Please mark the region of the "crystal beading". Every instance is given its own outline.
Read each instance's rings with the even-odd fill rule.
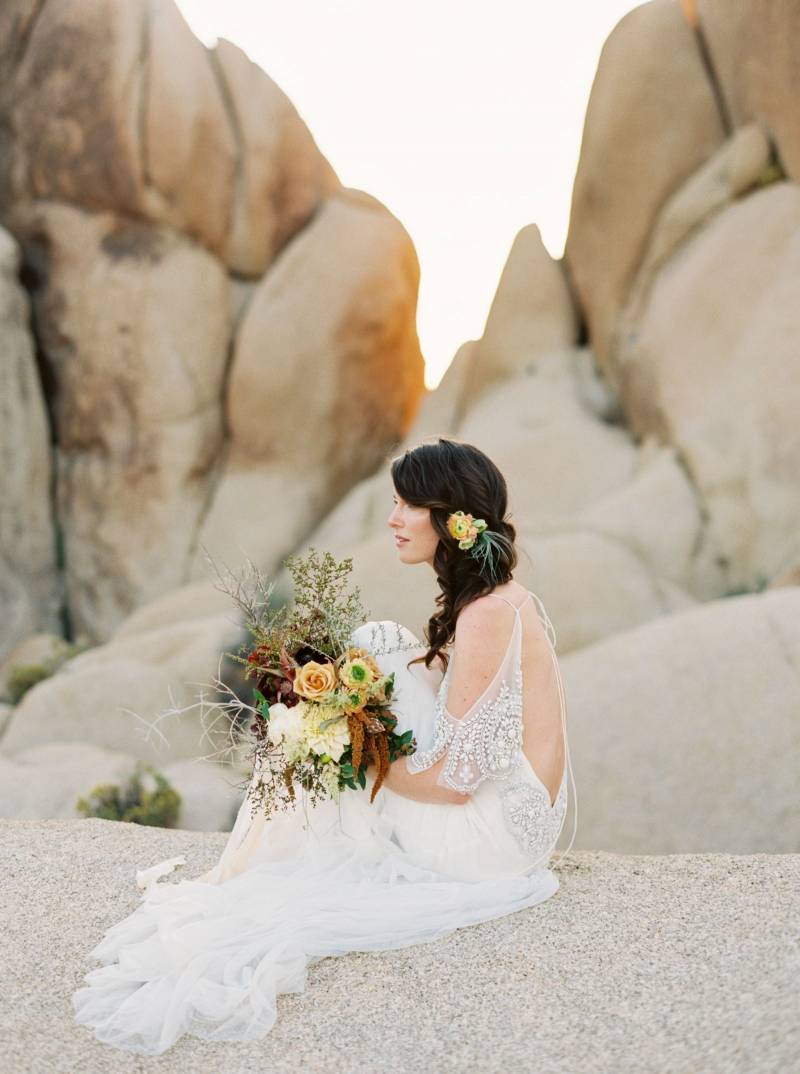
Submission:
[[[566,770],[555,801],[551,807],[548,791],[524,778],[512,780],[500,790],[504,816],[507,826],[525,852],[537,855],[542,854],[553,847],[558,838],[566,811],[567,793]]]
[[[519,762],[522,749],[523,729],[521,716],[522,702],[522,674],[517,668],[512,686],[503,680],[496,697],[477,708],[467,719],[455,719],[442,707],[442,711],[448,722],[450,739],[448,757],[439,779],[442,783],[462,793],[472,793],[484,779],[497,780],[506,779]]]

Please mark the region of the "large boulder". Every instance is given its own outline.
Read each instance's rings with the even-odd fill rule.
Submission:
[[[0,606],[4,609],[0,626],[0,658],[34,631],[58,631],[61,600],[56,558],[57,546],[51,499],[52,468],[49,423],[29,325],[29,301],[19,282],[20,254],[18,245],[8,232],[0,228],[0,455],[3,486],[0,498]]]
[[[166,228],[159,229],[105,211],[91,214],[63,205],[41,203],[24,214],[24,232],[38,276],[33,295],[38,332],[52,385],[57,461],[57,507],[65,551],[65,580],[72,629],[100,641],[136,606],[185,581],[200,520],[206,508],[223,433],[221,400],[230,327],[227,278],[220,264],[202,248]]]
[[[540,361],[529,373],[506,379],[486,391],[471,407],[458,429],[458,438],[480,446],[501,469],[509,485],[510,508],[516,525],[533,528],[562,522],[629,481],[636,469],[637,449],[626,429],[601,422],[587,412],[581,400],[567,360],[561,355],[552,355],[549,361]]]
[[[557,632],[559,652],[566,653],[589,645],[656,618],[693,606],[695,600],[677,584],[659,575],[655,566],[632,545],[609,534],[582,529],[579,521],[559,532],[532,533],[522,529],[517,542],[520,561],[515,574],[516,579],[537,594],[543,602]]]
[[[30,688],[15,708],[2,740],[2,751],[12,757],[41,738],[49,742],[85,742],[134,755],[144,761],[160,766],[180,759],[218,756],[230,743],[230,725],[224,713],[212,704],[219,699],[213,679],[224,676],[226,668],[225,651],[234,652],[242,630],[232,615],[220,614],[206,618],[176,623],[123,637],[76,655],[51,676]]]
[[[424,390],[424,366],[416,331],[416,301],[420,270],[413,244],[400,222],[376,200],[359,191],[347,191],[329,200],[254,291],[240,326],[231,363],[226,400],[226,421],[229,437],[224,469],[200,531],[200,545],[213,558],[239,563],[246,555],[270,569],[310,531],[324,513],[356,484],[408,430]],[[205,576],[206,566],[197,551],[193,577]]]
[[[800,227],[800,189],[793,183],[777,181],[736,200],[710,217],[661,267],[652,282],[634,331],[627,334],[619,353],[620,390],[631,427],[637,435],[651,434],[675,446],[702,502],[710,538],[718,553],[718,562],[729,587],[756,587],[785,567],[796,552],[800,515],[797,478],[800,471],[800,364],[795,339],[800,326],[794,286],[800,269],[800,250],[795,239]]]
[[[795,587],[717,600],[631,629],[567,656],[562,664],[569,719],[570,746],[578,794],[578,832],[574,846],[621,853],[684,854],[701,850],[736,854],[800,852],[800,812],[797,808],[797,776],[800,754],[800,588]]]
[[[624,14],[603,45],[586,112],[579,160],[573,187],[569,225],[564,254],[567,270],[587,325],[589,338],[601,367],[607,368],[616,319],[643,255],[654,220],[664,200],[715,151],[726,135],[692,30],[674,0],[652,0]]]
[[[700,599],[714,599],[724,590],[725,577],[717,561],[718,551],[706,527],[706,514],[701,500],[682,463],[678,452],[670,445],[659,444],[655,437],[647,436],[641,444],[636,469],[628,481],[585,507],[577,516],[576,529],[609,538],[628,548],[641,563],[647,565],[654,578],[670,582]]]
[[[308,222],[322,199],[340,184],[293,105],[270,78],[227,41],[210,51],[196,38],[172,0],[135,0],[124,4],[103,0],[88,5],[76,0],[34,5],[26,0],[9,0],[3,19],[10,46],[0,54],[3,79],[0,97],[5,152],[0,155],[0,188],[5,204],[31,198],[63,201],[92,210],[105,209],[172,226],[197,239],[237,274],[261,275],[288,239]]]

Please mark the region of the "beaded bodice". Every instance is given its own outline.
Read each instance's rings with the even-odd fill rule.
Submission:
[[[519,607],[506,600],[515,610],[515,622],[505,655],[492,682],[462,717],[451,716],[446,707],[449,678],[453,663],[451,659],[435,700],[435,718],[432,742],[426,750],[419,750],[406,759],[409,772],[421,772],[446,757],[436,782],[472,796],[485,781],[494,784],[501,801],[504,823],[525,854],[539,858],[555,846],[566,815],[569,754],[567,749],[564,693],[554,649],[555,633],[540,601],[557,678],[567,761],[555,801],[551,805],[549,793],[523,752],[522,625]],[[490,594],[504,600],[500,594]]]

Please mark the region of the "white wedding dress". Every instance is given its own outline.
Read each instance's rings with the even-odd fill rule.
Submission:
[[[392,712],[398,717],[398,732],[413,728],[419,750],[403,762],[418,772],[449,754],[438,781],[471,794],[465,805],[422,803],[382,787],[371,805],[372,767],[364,790],[344,790],[337,804],[329,800],[311,809],[298,787],[298,803],[293,812],[253,816],[246,796],[220,859],[212,870],[195,879],[156,883],[180,858],[146,870],[152,880],[135,911],[108,930],[89,955],[104,964],[88,972],[72,999],[77,1022],[91,1028],[98,1041],[142,1054],[161,1054],[185,1032],[212,1041],[263,1038],[276,1020],[278,994],[305,990],[308,967],[329,955],[403,947],[432,941],[458,928],[493,919],[539,903],[556,893],[560,883],[548,865],[567,812],[567,772],[571,773],[563,686],[555,653],[555,634],[540,599],[531,593],[541,608],[557,680],[566,760],[560,788],[554,802],[522,752],[522,624],[518,606],[507,651],[492,683],[460,720],[446,712],[446,691],[452,657],[437,692],[423,663],[406,667],[407,661],[427,650],[409,630],[392,620],[368,621],[351,634],[351,644],[369,648],[384,673],[395,672]],[[572,840],[577,824],[576,799]]]

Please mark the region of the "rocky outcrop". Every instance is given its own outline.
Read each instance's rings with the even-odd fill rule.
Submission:
[[[0,217],[22,246],[21,274],[33,298],[33,327],[51,423],[52,463],[34,393],[3,435],[18,440],[26,423],[27,474],[19,467],[17,479],[36,483],[30,502],[13,524],[3,525],[1,553],[14,564],[14,527],[24,521],[35,535],[24,569],[3,568],[0,578],[15,612],[5,623],[2,644],[6,649],[32,631],[56,629],[55,614],[71,636],[102,644],[131,612],[168,591],[208,577],[202,545],[231,566],[250,558],[271,570],[407,430],[425,388],[415,321],[419,268],[413,245],[401,223],[376,198],[342,186],[294,107],[273,80],[229,41],[208,49],[196,39],[172,0],[137,0],[129,4],[9,0],[0,17]],[[49,549],[43,544],[50,495],[55,507]]]
[[[625,299],[663,201],[721,145],[726,135],[692,30],[674,0],[653,0],[631,10],[617,23],[603,46],[586,111],[578,165],[574,182],[564,257],[599,365],[606,369],[613,326]]]
[[[281,996],[277,1022],[265,1039],[217,1045],[186,1036],[162,1057],[150,1057],[147,1069],[174,1072],[212,1068],[222,1074],[259,1071],[328,1073],[346,1023],[352,1063],[375,1074],[433,1069],[442,1074],[479,1070],[488,1074],[530,1069],[533,1048],[537,1070],[595,1074],[600,1069],[626,1074],[696,1069],[698,1055],[707,1074],[765,1074],[793,1068],[798,949],[786,940],[796,929],[800,855],[626,855],[574,852],[556,867],[561,888],[543,904],[411,948],[328,957],[310,968],[304,994]],[[75,821],[0,822],[0,857],[7,911],[5,972],[10,996],[26,1000],[2,1005],[3,1059],[9,1070],[117,1074],[141,1069],[139,1057],[103,1046],[73,1020],[70,996],[96,964],[87,954],[107,930],[139,904],[136,871],[179,854],[188,862],[160,884],[200,875],[217,861],[227,836],[155,829],[96,820]],[[442,987],[445,979],[458,980],[458,988]],[[375,1039],[393,1042],[376,1050]]]
[[[108,212],[91,213],[61,204],[39,202],[16,215],[29,243],[41,250],[46,269],[33,293],[37,330],[52,387],[58,521],[63,534],[67,602],[73,629],[95,640],[106,638],[123,613],[183,582],[212,486],[223,439],[221,407],[230,330],[227,277],[220,263],[201,247],[168,228],[151,226]]]
[[[284,246],[340,184],[293,105],[274,82],[229,41],[209,50],[196,38],[172,0],[140,0],[122,5],[108,0],[86,5],[77,0],[8,0],[3,15],[7,36],[0,101],[7,143],[0,171],[5,203],[45,200],[63,202],[91,211],[103,209],[170,226],[203,245],[237,275],[261,276]]]
[[[578,792],[578,833],[574,845],[623,853],[682,854],[709,851],[732,853],[796,853],[800,848],[800,815],[796,807],[797,767],[800,747],[800,588],[790,587],[711,602],[655,620],[568,655],[562,665],[569,713],[570,743]]]
[[[604,46],[587,109],[564,260],[592,351],[618,397],[625,425],[638,440],[649,437],[674,448],[703,516],[697,556],[683,584],[700,600],[729,591],[762,588],[796,561],[800,510],[796,475],[800,470],[796,391],[795,306],[786,289],[795,272],[792,242],[797,229],[797,147],[792,101],[794,61],[800,21],[788,4],[723,5],[711,0],[679,4],[657,0],[630,11],[615,27]]]
[[[137,766],[137,757],[84,742],[45,742],[20,751],[12,758],[0,757],[0,816],[21,819],[77,818],[82,815],[76,807],[79,798],[87,798],[97,786],[111,784],[120,787],[126,786]],[[242,797],[243,774],[238,768],[193,759],[159,765],[156,769],[180,795],[177,824],[181,829],[204,831],[230,831]]]
[[[420,266],[403,226],[372,199],[346,191],[330,199],[253,292],[237,333],[228,376],[225,411],[227,435],[225,462],[199,534],[199,543],[216,558],[233,563],[239,549],[246,549],[256,562],[278,567],[279,552],[287,556],[341,497],[375,467],[375,444],[390,443],[397,430],[408,428],[416,410],[420,357],[414,318]],[[207,565],[198,553],[194,565],[194,577],[207,577]]]
[[[627,334],[619,349],[620,390],[631,426],[640,435],[651,433],[676,446],[707,513],[707,527],[730,587],[762,584],[787,565],[800,529],[798,478],[800,471],[800,382],[795,337],[797,314],[793,283],[800,269],[796,238],[800,224],[800,188],[794,183],[776,182],[736,200],[713,215],[680,246],[680,255],[667,260],[652,280],[633,332]]]

